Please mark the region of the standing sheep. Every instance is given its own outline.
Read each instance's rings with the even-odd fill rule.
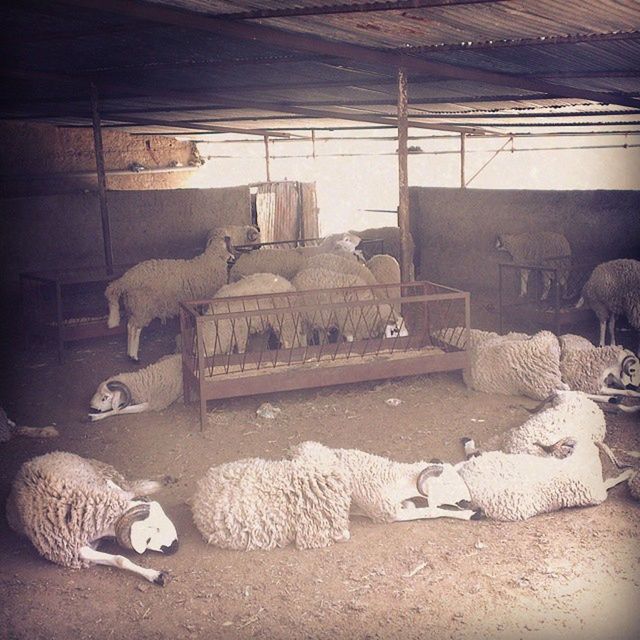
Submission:
[[[119,278],[108,285],[105,292],[109,305],[108,327],[112,328],[120,324],[119,300],[122,296],[128,320],[127,331],[127,353],[134,361],[138,361],[139,342],[141,331],[155,318],[165,319],[179,314],[179,303],[185,300],[211,297],[227,280],[229,263],[233,260],[233,245],[259,242],[259,230],[253,226],[230,226],[217,229],[211,233],[204,253],[190,260],[154,259],[142,262],[128,270]]]
[[[582,297],[575,306],[579,307],[585,304],[593,310],[598,318],[600,331],[599,340],[599,346],[605,346],[605,327],[608,321],[610,340],[611,345],[616,345],[615,334],[615,325],[616,315],[625,315],[630,325],[637,331],[640,331],[640,261],[631,259],[619,259],[599,264],[594,270],[582,289]],[[640,342],[636,353],[640,356]]]
[[[164,356],[154,363],[136,371],[117,374],[100,383],[90,402],[89,418],[93,421],[101,420],[119,414],[139,413],[147,411],[162,411],[183,396],[182,357],[180,353]]]
[[[283,249],[263,248],[258,250],[240,254],[230,272],[230,282],[237,281],[243,277],[257,273],[271,273],[279,275],[288,280],[292,280],[300,269],[304,266],[308,258],[325,253],[336,253],[350,255],[355,253],[355,248],[360,243],[360,238],[349,233],[344,234],[334,234],[326,238],[317,246],[289,248]]]
[[[567,286],[571,261],[571,249],[568,241],[563,234],[552,232],[527,232],[515,234],[498,234],[496,241],[496,248],[508,252],[516,264],[524,264],[547,267],[554,267],[558,269],[558,281],[557,286],[561,287],[564,297],[567,293]],[[541,300],[545,300],[548,296],[552,280],[551,272],[542,271],[543,291],[541,295]],[[524,297],[527,293],[528,279],[530,270],[522,268],[520,272],[520,296]]]
[[[163,553],[174,553],[179,546],[175,528],[158,503],[138,499],[160,490],[160,483],[147,480],[129,482],[110,465],[65,452],[58,451],[33,458],[23,464],[13,482],[7,504],[7,520],[14,531],[29,538],[40,554],[50,561],[65,567],[76,568],[100,564],[129,570],[156,584],[164,586],[169,578],[168,574],[136,565],[125,557],[101,552],[96,549],[104,537],[115,537],[119,544],[140,554],[149,549]]]

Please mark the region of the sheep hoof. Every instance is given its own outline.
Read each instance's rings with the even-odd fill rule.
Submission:
[[[470,520],[481,520],[486,518],[486,516],[482,510],[477,510],[470,518]]]
[[[456,503],[457,507],[462,510],[471,510],[472,506],[471,507],[471,502],[468,500],[461,500]]]
[[[163,587],[167,585],[171,578],[170,574],[166,572],[163,571],[158,573],[158,574],[155,579],[154,577],[153,583],[160,586],[164,586]]]
[[[130,361],[131,361],[136,364],[140,364],[140,362],[139,358],[135,357],[129,355],[128,357]]]

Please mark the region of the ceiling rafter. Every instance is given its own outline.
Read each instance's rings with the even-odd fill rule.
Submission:
[[[580,89],[551,82],[503,73],[482,70],[426,60],[408,55],[404,52],[379,50],[337,41],[330,41],[304,34],[280,30],[236,20],[223,20],[200,13],[179,10],[162,5],[124,0],[61,0],[66,4],[132,18],[155,22],[269,44],[273,46],[300,51],[337,56],[370,64],[405,68],[410,73],[440,74],[452,78],[485,82],[499,86],[513,87],[565,98],[580,98],[602,103],[640,108],[640,101],[623,95]]]

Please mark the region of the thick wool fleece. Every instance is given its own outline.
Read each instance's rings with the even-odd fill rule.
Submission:
[[[563,380],[570,388],[592,394],[598,394],[604,385],[607,371],[613,368],[619,368],[621,363],[625,356],[634,354],[620,346],[612,346],[596,347],[587,340],[578,336],[568,334],[560,337],[561,352],[560,367]]]
[[[526,232],[515,234],[501,234],[500,238],[505,249],[509,252],[516,263],[543,265],[551,258],[562,256],[571,257],[571,249],[566,237],[562,234],[554,232]]]
[[[130,389],[132,396],[132,404],[139,404],[148,401],[150,410],[159,411],[163,410],[182,397],[183,393],[182,374],[182,354],[170,354],[161,358],[153,364],[133,372],[123,373],[110,377],[107,382],[116,380],[124,383]]]
[[[272,549],[292,544],[301,549],[325,547],[348,537],[350,498],[348,478],[335,459],[326,459],[308,459],[271,461],[258,458],[241,460],[212,467],[198,483],[191,505],[195,524],[208,543],[219,547],[239,550]]]
[[[7,505],[7,519],[12,529],[18,533],[27,536],[42,556],[53,562],[68,567],[77,568],[88,564],[81,560],[79,553],[82,547],[103,536],[108,531],[127,508],[128,500],[122,491],[108,485],[107,479],[126,489],[127,484],[123,477],[111,466],[66,452],[54,452],[31,459],[23,464],[13,482]]]
[[[241,316],[230,318],[216,318],[216,314],[224,314],[234,312],[247,312],[288,306],[292,299],[287,296],[271,298],[267,294],[295,293],[295,289],[288,280],[272,273],[256,273],[220,288],[214,297],[214,302],[208,307],[207,314],[213,314],[203,325],[203,336],[205,345],[209,354],[229,354],[236,346],[239,353],[243,353],[246,349],[248,336],[265,332],[271,328],[285,348],[301,345],[301,338],[298,334],[302,322],[292,313],[284,312],[271,315],[260,314]],[[263,294],[267,297],[245,300],[233,300],[242,296],[252,296]]]
[[[401,260],[401,246],[400,231],[399,227],[380,227],[378,228],[369,228],[359,231],[349,231],[358,236],[363,240],[374,240],[383,239],[382,248],[372,244],[364,246],[364,253],[367,260],[376,254],[388,254],[394,257],[399,263]],[[415,244],[412,235],[408,232],[408,248],[410,255],[410,269],[409,280],[414,280],[414,262]]]
[[[585,441],[579,441],[572,455],[564,459],[525,454],[509,454],[501,452],[488,452],[463,463],[459,468],[459,473],[468,486],[473,507],[482,509],[489,518],[506,521],[523,520],[535,515],[570,507],[595,505],[605,501],[607,494],[602,477],[602,469],[598,449],[595,444]]]
[[[548,331],[542,331],[530,337],[525,334],[509,334],[502,336],[495,333],[470,330],[469,352],[470,366],[464,378],[467,385],[476,390],[488,393],[495,393],[515,395],[519,394],[540,400],[544,399],[557,389],[566,389],[567,385],[563,383],[560,370],[560,345],[555,335]]]

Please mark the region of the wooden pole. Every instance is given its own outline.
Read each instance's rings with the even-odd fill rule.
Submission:
[[[466,188],[465,167],[465,152],[466,134],[461,132],[460,137],[460,144],[461,142],[460,151],[460,156],[461,188]]]
[[[91,103],[93,126],[94,149],[95,153],[97,174],[99,200],[101,217],[104,253],[107,273],[109,275],[113,274],[113,255],[111,238],[109,214],[107,201],[106,188],[106,180],[103,149],[101,130],[101,122],[98,107],[98,98],[96,85],[91,82],[90,89]]]
[[[398,70],[398,155],[399,177],[399,192],[398,225],[400,229],[401,251],[401,267],[402,281],[406,283],[410,279],[412,256],[409,249],[408,237],[410,224],[409,217],[408,161],[408,99],[406,70],[401,66]]]
[[[269,136],[265,134],[264,139],[265,151],[266,173],[266,181],[270,183],[270,171],[269,148]]]

